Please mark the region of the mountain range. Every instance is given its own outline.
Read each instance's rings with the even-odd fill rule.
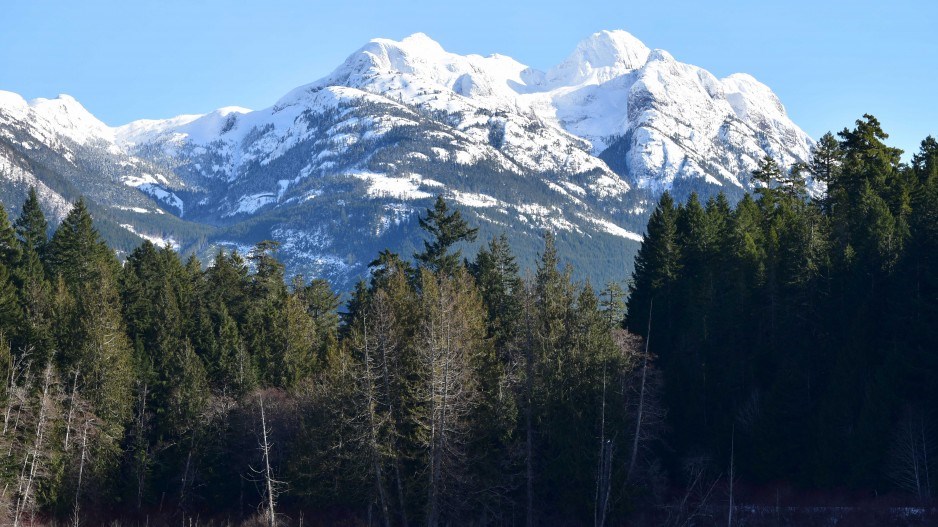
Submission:
[[[524,266],[534,263],[545,228],[555,232],[561,257],[573,264],[578,276],[599,283],[626,278],[653,201],[666,189],[682,198],[696,191],[705,198],[722,191],[734,200],[752,188],[750,173],[766,154],[785,167],[808,159],[814,141],[789,119],[781,102],[769,88],[745,73],[718,78],[701,68],[679,62],[664,50],[651,49],[625,31],[600,31],[583,40],[563,62],[546,71],[535,70],[505,55],[460,55],[448,52],[426,35],[416,34],[398,41],[377,38],[352,54],[327,77],[294,89],[266,109],[222,108],[207,114],[135,121],[119,127],[106,126],[71,96],[27,101],[15,93],[0,91],[0,199],[14,214],[33,185],[54,225],[79,195],[85,197],[104,236],[125,254],[144,238],[208,258],[220,247],[246,252],[258,240],[276,239],[289,274],[328,278],[341,290],[366,274],[368,262],[385,247],[408,256],[421,245],[417,216],[440,194],[480,229],[480,241],[505,231]]]

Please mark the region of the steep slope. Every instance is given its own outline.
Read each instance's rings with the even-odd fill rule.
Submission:
[[[69,98],[27,103],[11,94],[0,99],[0,132],[15,131],[8,148],[24,160],[33,152],[24,144],[37,143],[78,165],[92,163],[97,177],[74,175],[64,177],[79,191],[117,211],[146,210],[126,231],[171,234],[184,247],[207,255],[219,245],[246,249],[263,238],[278,239],[291,272],[328,277],[345,287],[363,272],[376,251],[388,247],[407,254],[419,244],[415,216],[439,193],[453,201],[488,235],[508,231],[526,264],[534,260],[544,228],[558,232],[561,251],[596,281],[625,277],[652,199],[662,191],[738,194],[750,187],[748,175],[762,156],[773,155],[784,167],[808,157],[811,140],[787,118],[783,106],[769,89],[745,74],[719,79],[697,67],[680,63],[662,50],[651,50],[628,33],[603,31],[583,40],[562,63],[543,73],[506,56],[453,55],[422,33],[397,41],[377,39],[363,46],[327,77],[291,91],[270,107],[255,111],[234,107],[164,120],[139,121],[109,129]],[[154,228],[164,217],[179,224]]]
[[[35,187],[53,227],[70,210],[72,201],[84,196],[97,219],[101,230],[119,251],[127,251],[146,239],[162,244],[167,243],[179,246],[181,241],[200,237],[211,230],[203,226],[182,221],[141,191],[154,182],[180,182],[171,172],[166,174],[145,160],[125,154],[114,142],[114,130],[98,120],[70,96],[62,95],[55,99],[38,99],[28,102],[16,94],[0,91],[0,201],[15,215],[31,187]]]

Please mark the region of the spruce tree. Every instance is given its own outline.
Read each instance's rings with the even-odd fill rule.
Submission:
[[[287,296],[283,303],[276,323],[278,338],[276,377],[278,385],[290,389],[296,387],[300,382],[309,378],[314,372],[318,371],[319,359],[317,352],[320,344],[317,340],[317,333],[314,321],[307,311],[306,306],[300,297],[295,293]]]

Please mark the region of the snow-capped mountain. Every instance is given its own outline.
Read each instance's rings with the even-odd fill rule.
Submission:
[[[453,55],[422,33],[398,41],[376,39],[363,46],[327,77],[293,90],[268,108],[254,111],[233,106],[205,114],[135,122],[116,128],[105,126],[70,97],[28,102],[16,95],[0,91],[0,172],[4,179],[49,186],[29,165],[56,164],[55,173],[69,172],[70,192],[43,191],[51,209],[67,210],[67,198],[85,193],[130,234],[173,240],[184,248],[205,252],[218,245],[244,248],[266,237],[280,240],[283,257],[293,271],[328,277],[343,284],[363,274],[373,254],[387,246],[407,254],[418,242],[415,217],[439,193],[459,205],[486,234],[508,231],[525,262],[534,258],[542,229],[558,231],[561,250],[581,264],[595,280],[624,277],[644,225],[650,200],[667,188],[678,194],[727,192],[732,196],[750,188],[749,174],[764,155],[772,155],[783,167],[808,158],[812,140],[787,118],[784,107],[770,89],[744,73],[719,79],[700,68],[678,62],[665,51],[651,50],[625,31],[603,31],[583,40],[563,62],[546,72],[532,69],[507,56]],[[1,195],[7,205],[17,200]]]

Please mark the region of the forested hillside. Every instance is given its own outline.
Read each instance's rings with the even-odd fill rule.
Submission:
[[[479,233],[441,198],[419,218],[427,242],[415,255],[381,251],[369,265],[370,273],[344,304],[326,281],[287,276],[275,242],[259,242],[247,255],[221,251],[207,264],[146,242],[121,262],[104,242],[80,199],[52,235],[33,191],[14,222],[0,207],[0,487],[0,523],[15,525],[175,524],[520,525],[703,525],[774,519],[775,524],[806,524],[805,515],[829,514],[823,501],[781,511],[779,487],[806,492],[844,488],[870,498],[887,493],[928,505],[932,490],[938,322],[938,144],[930,137],[906,167],[875,119],[866,115],[853,129],[821,138],[809,163],[783,172],[768,158],[752,176],[762,185],[734,207],[723,197],[677,205],[666,192],[651,217],[626,298],[620,286],[573,282],[548,232],[535,269],[520,270],[505,236],[492,238],[471,261],[458,250]],[[824,184],[827,192],[812,199],[804,189],[805,173]],[[745,489],[775,488],[773,510]],[[904,522],[928,522],[928,508],[906,508]]]

